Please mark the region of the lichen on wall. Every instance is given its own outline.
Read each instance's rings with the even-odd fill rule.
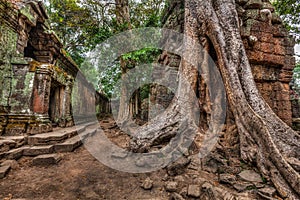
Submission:
[[[12,76],[12,70],[11,61],[12,57],[16,56],[17,54],[16,49],[17,37],[18,37],[17,33],[10,29],[10,28],[7,24],[3,23],[0,22],[0,47],[1,45],[0,52],[0,77],[2,77],[0,80],[0,106],[2,107],[6,107],[8,106],[9,96],[11,92]]]

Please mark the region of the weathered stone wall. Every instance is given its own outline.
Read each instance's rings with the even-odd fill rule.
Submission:
[[[252,0],[250,1],[238,1],[239,8],[242,26],[241,27],[241,33],[251,66],[252,66],[253,73],[257,86],[265,100],[279,117],[289,125],[292,125],[292,114],[290,96],[290,89],[289,84],[292,79],[293,69],[295,67],[294,48],[294,40],[290,37],[281,20],[275,13],[274,7],[270,4],[268,0]]]
[[[33,134],[51,131],[53,124],[62,127],[72,126],[74,124],[71,103],[71,94],[74,86],[74,82],[76,75],[81,73],[76,65],[63,49],[63,46],[53,31],[51,31],[47,22],[48,18],[42,3],[34,1],[23,2],[6,0],[0,0],[0,88],[0,134],[10,135]],[[87,80],[83,78],[78,84],[86,105],[77,112],[79,114],[93,111],[87,105],[98,103],[101,98],[101,103],[108,104],[108,99],[102,95],[93,90]],[[103,108],[101,111],[106,112]]]
[[[248,55],[255,81],[260,92],[266,101],[278,116],[289,125],[292,126],[292,108],[290,98],[290,92],[289,83],[292,79],[293,69],[295,67],[294,50],[294,40],[289,35],[279,17],[275,13],[274,8],[268,0],[237,0],[237,8],[240,19],[241,35]],[[164,27],[172,29],[182,33],[184,21],[184,0],[177,0],[173,1],[168,1],[169,6],[165,13],[164,22]],[[180,58],[165,52],[159,58],[160,63],[171,67],[178,70]],[[168,104],[164,101],[170,97],[164,98],[165,92],[157,86],[154,86],[152,90],[152,101],[163,105]],[[205,84],[200,83],[199,97],[200,101],[205,101]],[[209,114],[205,106],[201,106],[207,114]],[[173,78],[169,77],[170,81]]]

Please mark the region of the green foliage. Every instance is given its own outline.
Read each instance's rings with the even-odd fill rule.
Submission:
[[[125,23],[121,25],[117,23],[115,13],[115,1],[74,0],[44,0],[50,19],[52,29],[53,29],[62,41],[67,52],[82,70],[88,80],[93,83],[96,89],[101,90],[111,97],[114,88],[121,77],[121,73],[120,64],[117,60],[113,63],[109,67],[95,66],[89,62],[85,61],[85,57],[99,44],[114,35],[128,29],[129,25]],[[161,26],[161,16],[164,5],[164,0],[140,0],[142,1],[129,0],[130,12],[130,22],[132,28],[149,27],[156,27]],[[128,53],[121,57],[128,63],[129,69],[144,63],[152,63],[157,57],[160,51],[152,48],[145,48],[137,51]],[[149,93],[150,87],[146,86],[141,89],[141,96],[144,98]]]
[[[274,0],[272,2],[275,7],[276,11],[281,17],[285,23],[287,28],[290,30],[290,31],[296,38],[297,43],[300,43],[300,4],[299,0]]]
[[[157,57],[161,52],[160,50],[152,48],[144,48],[142,49],[122,55],[122,58],[128,63],[127,68],[133,68],[137,65],[139,65],[145,63],[152,63]]]
[[[109,25],[102,22],[105,19],[100,19],[99,13],[95,11],[95,7],[99,6],[99,2],[95,1],[85,0],[80,2],[80,4],[75,0],[46,0],[47,10],[50,17],[51,27],[56,33],[62,41],[67,51],[76,63],[80,66],[84,59],[85,53],[95,47],[95,45],[103,41],[108,38],[112,35],[110,30]],[[94,5],[90,5],[89,3],[94,3]]]
[[[125,83],[130,87],[135,87],[130,84],[135,84],[137,80],[143,77],[149,77],[152,71],[151,63],[153,63],[161,52],[160,50],[152,48],[146,48],[135,51],[122,55],[122,58],[126,61],[128,70],[132,69],[138,66],[142,66],[148,70],[143,70],[143,75],[138,73],[134,75],[136,76],[129,79],[133,82],[132,83],[128,82]],[[115,61],[111,66],[99,69],[99,85],[102,91],[110,97],[115,96],[119,95],[115,93],[116,87],[121,87],[116,84],[120,83],[121,75],[122,75],[119,61]],[[149,94],[150,90],[150,85],[143,85],[139,91],[141,100],[147,98]],[[136,71],[140,73],[140,70]]]
[[[144,86],[140,88],[140,99],[141,101],[149,97],[151,86],[150,84],[148,84],[144,85]]]
[[[161,18],[164,6],[164,1],[162,0],[144,0],[138,1],[132,0],[129,2],[130,6],[130,12],[131,22],[134,28],[147,27],[159,27],[162,25],[161,22]]]
[[[117,83],[120,80],[121,76],[121,70],[119,62],[116,62],[112,64],[114,65],[108,66],[110,67],[105,68],[105,70],[99,72],[99,87],[101,91],[105,93],[108,97],[112,97],[114,94],[114,90]]]

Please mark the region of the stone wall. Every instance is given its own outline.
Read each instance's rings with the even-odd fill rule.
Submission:
[[[251,66],[255,81],[259,90],[263,97],[277,115],[290,126],[292,125],[292,108],[290,98],[290,89],[289,84],[292,78],[293,70],[295,66],[294,49],[294,40],[290,37],[281,20],[275,13],[274,8],[268,0],[236,0],[237,8],[240,20],[241,33]],[[168,1],[168,8],[163,19],[165,28],[173,29],[179,32],[183,33],[184,17],[184,0],[176,0],[174,1]],[[160,63],[177,70],[180,62],[180,57],[164,52],[159,59]],[[166,92],[158,86],[154,86],[151,92],[153,104],[157,103],[165,105],[165,100],[170,97],[164,98]],[[203,97],[202,93],[205,93],[205,86],[200,82],[199,96],[200,101],[205,101],[205,94]],[[172,77],[165,77],[168,79],[172,80]]]
[[[0,0],[0,89],[0,134],[11,135],[34,134],[51,131],[53,125],[63,127],[71,126],[74,124],[71,103],[72,98],[71,94],[73,89],[76,76],[81,73],[78,67],[66,53],[60,40],[50,28],[47,22],[48,17],[42,2],[30,1],[24,3],[17,1]],[[99,103],[101,101],[107,108],[108,100],[106,97],[94,91],[90,84],[84,77],[77,84],[85,101],[86,105]],[[95,112],[86,107],[81,107],[75,103],[75,108],[80,107],[78,114]],[[102,109],[102,113],[109,110]]]
[[[252,0],[250,1],[238,1],[241,21],[242,25],[241,32],[250,63],[252,67],[253,74],[259,90],[266,101],[278,116],[289,125],[292,125],[292,114],[290,96],[290,89],[289,84],[292,79],[293,69],[295,67],[294,48],[294,40],[289,35],[278,15],[275,14],[274,8],[267,0]]]

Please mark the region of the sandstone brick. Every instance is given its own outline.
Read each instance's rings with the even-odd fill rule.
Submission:
[[[275,55],[267,53],[263,53],[263,62],[274,65],[284,65],[284,56],[279,55]]]
[[[279,45],[284,46],[284,38],[273,38],[272,34],[271,37],[272,37],[272,41],[275,45]]]
[[[271,43],[266,42],[262,42],[261,44],[260,42],[260,49],[259,50],[266,53],[273,53],[274,51],[274,45]]]
[[[261,32],[261,36],[259,38],[260,41],[265,42],[272,42],[273,38],[273,37],[272,33],[269,33]]]
[[[48,154],[52,153],[54,149],[53,145],[49,145],[45,146],[36,146],[28,148],[29,149],[24,149],[23,154],[23,155],[28,156],[34,156],[44,154]]]
[[[34,166],[35,165],[50,165],[57,164],[61,159],[61,157],[57,154],[48,154],[46,155],[40,155],[34,158],[32,162]]]
[[[275,45],[274,48],[274,53],[278,55],[285,55],[286,51],[286,50],[283,46],[279,45]]]
[[[251,52],[246,52],[248,53],[248,57],[250,61],[250,62],[254,62],[254,63],[258,62],[262,62],[263,60],[263,52],[257,51],[249,51]]]
[[[253,30],[259,30],[261,32],[265,33],[269,33],[274,34],[274,31],[273,26],[269,26],[271,25],[264,23],[266,22],[259,22],[254,25],[256,29]],[[253,26],[252,29],[254,28]]]

